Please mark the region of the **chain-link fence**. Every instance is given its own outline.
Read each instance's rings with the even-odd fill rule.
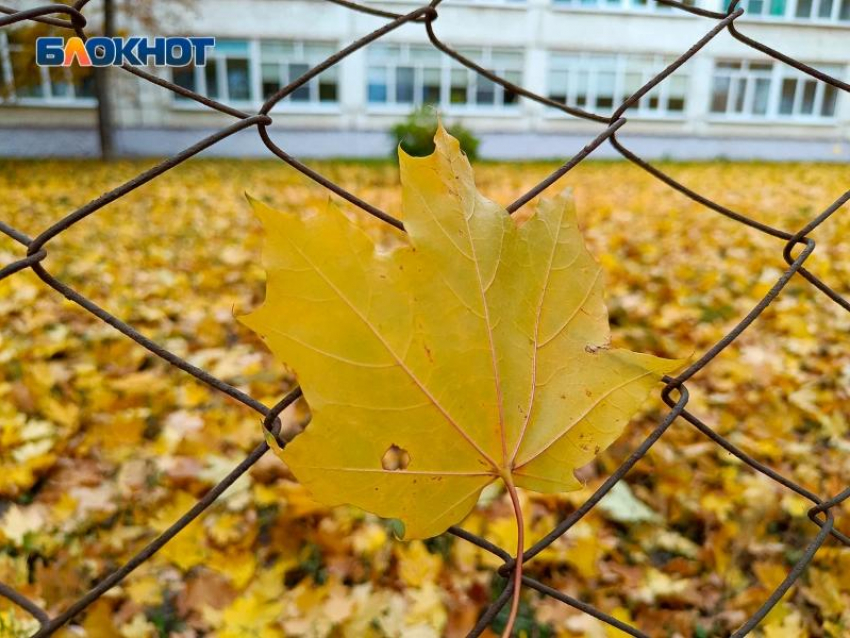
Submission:
[[[263,427],[277,436],[280,430],[279,414],[302,395],[297,387],[271,408],[159,345],[53,276],[43,265],[49,242],[88,216],[240,130],[255,127],[269,151],[316,182],[375,217],[403,231],[404,223],[316,172],[278,146],[269,136],[270,112],[277,103],[350,54],[407,23],[422,24],[432,45],[463,65],[512,92],[578,118],[597,123],[604,129],[572,158],[506,208],[512,214],[558,180],[607,141],[626,159],[704,207],[780,240],[787,269],[759,303],[736,326],[676,378],[666,377],[662,396],[671,411],[595,493],[522,556],[528,562],[571,529],[631,470],[677,419],[683,420],[753,469],[813,503],[807,515],[819,528],[789,573],[751,617],[731,635],[738,637],[750,633],[794,584],[830,536],[850,548],[850,537],[835,528],[833,510],[850,496],[850,486],[836,495],[821,497],[766,466],[731,443],[686,409],[688,398],[687,381],[705,367],[750,326],[796,274],[850,313],[850,302],[803,266],[816,247],[809,235],[850,200],[850,189],[797,231],[771,227],[706,198],[637,156],[616,137],[627,121],[625,113],[724,30],[745,45],[849,94],[850,85],[748,37],[736,28],[735,21],[745,12],[732,0],[726,13],[710,11],[671,0],[657,2],[717,22],[700,40],[614,110],[610,117],[572,107],[526,90],[479,66],[440,40],[434,29],[440,0],[401,15],[344,0],[328,0],[344,7],[387,19],[385,25],[334,54],[270,97],[256,114],[247,113],[204,96],[145,71],[125,65],[123,70],[233,118],[237,121],[65,216],[33,239],[0,220],[0,230],[26,248],[26,256],[0,268],[0,280],[29,268],[48,286],[165,361],[256,411],[263,417]],[[51,617],[44,609],[9,586],[0,583],[0,594],[32,615],[41,624],[34,636],[51,636],[139,567],[196,518],[270,449],[263,441],[233,470],[169,528],[61,613]],[[0,28],[31,19],[67,30],[85,39],[86,19],[82,11],[88,0],[78,0],[74,5],[52,4],[20,11],[0,6]],[[558,600],[632,636],[647,637],[645,633],[584,602],[524,574],[523,585]],[[513,571],[516,561],[508,551],[456,526],[448,532],[479,547],[505,561],[498,572],[505,577]],[[513,579],[509,579],[502,593],[488,606],[468,635],[480,636],[513,595]]]

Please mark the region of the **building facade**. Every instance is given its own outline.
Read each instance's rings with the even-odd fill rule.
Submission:
[[[430,45],[422,24],[407,24],[344,59],[275,106],[272,134],[282,147],[301,156],[384,156],[392,150],[387,130],[420,104],[434,104],[449,122],[459,121],[482,137],[482,155],[503,158],[560,157],[575,152],[603,128],[518,96],[475,74]],[[708,32],[716,22],[644,0],[448,0],[441,5],[434,29],[440,39],[504,78],[561,102],[601,114],[609,114],[628,96]],[[622,137],[638,152],[650,157],[697,158],[719,157],[850,161],[850,96],[751,49],[724,32],[626,113],[629,123]],[[336,51],[386,23],[386,19],[358,13],[322,0],[200,0],[181,6],[156,32],[165,35],[215,35],[218,42],[206,67],[155,70],[165,78],[246,111],[258,109],[264,99]],[[12,30],[0,30],[0,77],[5,88],[0,106],[0,154],[65,154],[91,154],[96,149],[93,87],[89,78],[72,76],[64,69],[39,69],[38,81],[18,87],[15,78],[31,58]],[[742,32],[844,81],[850,78],[850,0],[742,0],[746,13],[736,23]],[[160,155],[177,151],[230,121],[228,117],[116,69],[113,96],[120,149],[129,154]],[[215,149],[222,154],[251,155],[264,151],[254,132],[244,132]],[[369,4],[403,14],[420,5],[400,0]],[[720,11],[723,0],[695,0],[698,6]],[[127,21],[122,28],[137,35],[140,28]],[[600,157],[613,152],[603,146]]]

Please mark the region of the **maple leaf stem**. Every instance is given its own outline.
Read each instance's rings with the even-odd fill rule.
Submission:
[[[518,612],[520,599],[523,570],[524,536],[524,525],[521,507],[517,491],[512,479],[510,472],[506,472],[503,476],[512,504],[516,518],[518,536],[514,572],[513,571],[514,585],[511,606],[507,623],[501,638],[511,638]]]

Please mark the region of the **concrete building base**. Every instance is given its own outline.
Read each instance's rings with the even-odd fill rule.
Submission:
[[[620,139],[630,149],[645,159],[701,160],[719,159],[744,160],[850,162],[850,139],[808,140],[758,137],[694,137],[635,134],[623,134]],[[272,129],[273,138],[280,147],[296,157],[312,159],[342,157],[379,158],[391,156],[393,145],[388,134],[371,131],[319,131]],[[0,156],[21,158],[68,157],[81,158],[98,156],[97,131],[86,129],[18,128],[0,128]],[[528,133],[481,133],[481,158],[512,160],[567,158],[578,152],[594,134]],[[117,131],[116,142],[120,155],[128,157],[153,157],[173,155],[213,133],[216,129],[173,129],[125,128]],[[271,157],[254,130],[245,130],[209,148],[203,155],[211,157]],[[610,145],[605,144],[594,152],[593,158],[615,158],[619,156]]]

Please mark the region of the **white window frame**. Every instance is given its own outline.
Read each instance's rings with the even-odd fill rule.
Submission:
[[[96,106],[96,98],[76,95],[77,88],[74,82],[70,69],[63,68],[56,69],[66,77],[67,95],[53,95],[53,81],[50,76],[50,67],[39,67],[37,71],[39,75],[42,96],[20,96],[16,94],[11,54],[14,45],[9,45],[7,32],[0,31],[0,79],[4,88],[0,93],[0,104],[7,105],[64,107],[81,107],[86,108]]]
[[[714,61],[709,98],[708,113],[711,121],[761,123],[778,121],[797,124],[822,124],[831,125],[837,122],[842,97],[840,91],[836,98],[836,105],[832,115],[821,115],[826,88],[825,83],[785,65],[773,61],[719,58]],[[719,75],[730,76],[730,87],[726,102],[726,108],[722,113],[711,109],[714,97],[714,85]],[[767,106],[765,114],[752,114],[752,108],[757,78],[769,79]],[[782,85],[785,79],[797,80],[793,109],[791,114],[780,113]],[[803,98],[805,81],[814,81],[816,87],[812,114],[799,113]],[[738,113],[729,110],[738,96],[738,83],[734,80],[742,77],[746,79],[744,102],[744,113]],[[813,63],[813,67],[824,69],[834,75],[838,76],[842,75],[840,65],[833,64],[826,66]],[[740,63],[741,69],[719,69],[718,64],[723,62]],[[749,67],[753,63],[771,65],[770,70],[754,70]]]
[[[283,55],[276,58],[264,57],[262,53],[262,45],[263,41],[272,42],[276,39],[262,39],[255,42],[256,54],[259,61],[257,67],[259,72],[256,81],[255,93],[261,101],[265,100],[262,89],[262,65],[266,63],[273,63],[281,66],[293,64],[305,64],[309,70],[337,51],[336,43],[317,40],[283,40],[293,46],[294,51],[291,57]],[[336,98],[332,100],[320,101],[320,81],[322,74],[310,80],[305,87],[309,93],[309,100],[303,101],[297,101],[291,100],[291,94],[284,98],[278,105],[298,107],[315,107],[339,104],[341,88],[339,67],[335,66],[324,71],[323,74],[333,74],[336,87]],[[328,47],[328,56],[311,56],[306,53],[306,48],[310,46],[321,46]],[[279,79],[281,88],[298,77],[284,77],[282,69]]]
[[[245,42],[247,46],[247,52],[243,55],[224,52],[214,46],[208,54],[207,65],[210,61],[215,60],[215,77],[218,88],[218,96],[209,96],[207,81],[207,66],[194,66],[192,70],[194,76],[195,92],[220,102],[237,106],[248,106],[256,103],[256,96],[253,92],[254,84],[251,80],[256,51],[249,38],[217,38],[217,44],[230,41]],[[245,100],[231,100],[229,96],[229,90],[226,67],[228,59],[241,60],[247,60],[249,75],[249,98]],[[174,98],[178,103],[187,99],[174,93]]]
[[[500,8],[505,8],[505,6],[512,8],[526,8],[528,5],[528,0],[456,0],[453,5],[461,5],[465,4],[472,5],[498,6]]]
[[[305,47],[311,45],[327,46],[332,52],[338,49],[338,43],[327,40],[272,38],[250,38],[228,37],[217,40],[247,42],[247,53],[243,55],[229,52],[216,52],[214,47],[211,55],[216,61],[216,78],[220,93],[215,99],[220,102],[238,107],[249,108],[257,108],[264,103],[262,84],[262,65],[264,61],[261,51],[261,42],[283,42],[294,45],[294,53],[292,57],[281,56],[277,58],[264,60],[279,64],[306,63],[311,69],[324,59],[308,59],[305,55]],[[337,112],[340,108],[340,95],[342,87],[338,70],[335,77],[336,86],[336,99],[332,101],[318,101],[319,77],[311,79],[307,85],[310,95],[310,101],[293,101],[288,96],[276,104],[272,110],[320,112],[325,111]],[[248,64],[249,98],[245,100],[230,100],[226,72],[226,59],[246,59]],[[175,93],[172,97],[172,107],[181,110],[206,110],[204,106],[190,99]],[[193,69],[196,94],[207,95],[206,67],[195,67]]]
[[[470,114],[493,115],[497,114],[516,115],[520,113],[519,96],[514,103],[505,103],[504,99],[507,91],[501,84],[494,83],[494,104],[478,104],[477,99],[478,82],[489,80],[450,57],[438,51],[434,64],[411,59],[411,51],[418,49],[433,49],[431,45],[393,42],[385,42],[387,46],[398,47],[399,55],[393,60],[370,61],[367,49],[364,98],[368,112],[405,112],[424,105],[424,70],[438,70],[440,74],[440,99],[435,105],[442,111],[459,115]],[[518,47],[459,46],[458,51],[484,68],[492,70],[497,76],[504,77],[508,73],[519,74],[517,84],[521,85],[524,72],[525,51]],[[396,71],[397,67],[414,67],[414,93],[412,102],[397,102],[396,97]],[[373,68],[383,68],[387,93],[387,102],[373,102],[369,100],[369,78]],[[466,72],[466,104],[451,103],[451,78],[453,70]],[[493,53],[506,52],[520,54],[516,67],[497,66],[493,65]],[[480,57],[470,53],[470,49],[480,53]]]
[[[451,6],[461,6],[465,5],[480,6],[490,6],[497,7],[501,9],[525,9],[530,5],[530,0],[454,0]],[[385,0],[386,2],[399,4],[409,2],[409,0]]]
[[[695,17],[685,11],[659,3],[654,0],[646,0],[642,2],[638,0],[616,0],[612,2],[608,0],[596,0],[592,1],[582,0],[550,0],[551,7],[557,10],[571,10],[597,12],[626,12],[655,13],[666,16]],[[691,6],[698,6],[700,0],[691,0]]]
[[[848,12],[850,12],[850,0],[832,0],[829,17],[819,16],[821,4],[830,0],[812,0],[811,13],[807,16],[797,16],[797,10],[800,0],[785,0],[784,12],[780,15],[773,15],[768,12],[756,13],[749,12],[747,7],[749,0],[742,0],[739,6],[746,11],[742,17],[762,21],[788,21],[809,24],[834,24],[850,26],[850,13],[845,17],[841,17],[842,3],[848,3]],[[718,0],[714,8],[725,12],[729,0]],[[765,8],[769,8],[770,0],[763,0]]]
[[[710,117],[732,120],[751,121],[757,121],[767,119],[775,114],[775,90],[776,66],[772,61],[758,60],[716,59],[711,77],[711,87],[709,97],[709,111]],[[755,88],[758,80],[768,80],[768,95],[765,115],[752,113],[755,96]],[[729,78],[729,88],[724,109],[720,111],[713,110],[715,84],[722,78]],[[744,80],[744,90],[742,112],[735,112],[734,107],[739,97],[739,83]],[[731,63],[738,64],[739,68],[729,69],[720,67],[720,64]],[[770,67],[767,69],[752,69],[753,64]]]
[[[552,98],[551,72],[566,72],[568,76],[568,88],[566,98],[566,105],[601,114],[612,114],[634,91],[627,92],[625,86],[627,73],[634,72],[634,67],[629,68],[629,62],[636,58],[648,58],[651,62],[640,69],[642,87],[667,67],[676,58],[655,54],[631,53],[587,52],[554,50],[547,53],[546,96]],[[684,102],[682,110],[668,110],[670,95],[670,78],[668,77],[640,99],[638,103],[627,110],[624,116],[658,120],[682,120],[686,118],[690,99],[691,76],[680,67],[674,75],[685,80]],[[597,93],[597,77],[600,72],[613,72],[615,76],[613,106],[609,109],[596,107]],[[558,56],[569,56],[575,59],[575,68],[589,71],[586,101],[584,105],[577,105],[575,71],[570,65],[558,65]],[[614,58],[614,67],[606,68],[597,64],[600,57]],[[649,106],[650,99],[657,96],[659,106],[654,108]],[[557,116],[557,109],[550,108],[548,114],[552,116]]]

